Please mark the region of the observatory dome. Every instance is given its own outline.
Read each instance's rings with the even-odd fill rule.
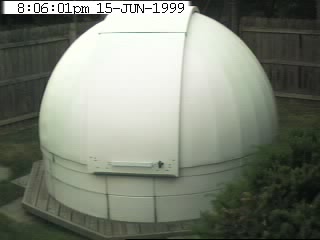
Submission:
[[[46,173],[46,182],[50,195],[66,206],[88,215],[112,220],[130,222],[166,222],[196,219],[200,217],[200,212],[211,209],[212,194],[216,193],[227,183],[238,177],[242,167],[258,145],[271,143],[277,131],[276,111],[273,94],[266,74],[254,55],[238,37],[222,25],[191,8],[186,13],[176,16],[153,16],[110,15],[103,21],[90,29],[71,45],[54,69],[47,86],[41,106],[40,117],[40,138]]]

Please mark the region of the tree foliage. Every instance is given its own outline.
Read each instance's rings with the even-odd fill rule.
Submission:
[[[309,239],[320,238],[320,129],[314,129],[312,130],[293,130],[281,143],[277,143],[269,146],[262,147],[251,163],[246,169],[243,178],[236,183],[229,185],[213,202],[213,212],[203,214],[201,223],[195,230],[197,234],[204,238],[222,238],[229,239],[238,238],[277,239],[281,238],[286,239]]]

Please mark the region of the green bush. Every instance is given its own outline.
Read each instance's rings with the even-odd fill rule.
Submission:
[[[281,141],[271,145],[262,147],[258,152],[251,163],[245,170],[241,180],[229,185],[213,202],[213,211],[209,213],[203,213],[201,223],[195,228],[195,232],[203,238],[221,238],[226,239],[241,238],[274,239],[278,238],[285,239],[307,239],[320,238],[320,129],[305,129],[303,130],[291,130]]]

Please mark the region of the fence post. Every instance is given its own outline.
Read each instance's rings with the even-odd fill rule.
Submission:
[[[4,81],[4,64],[0,64],[0,81]],[[3,49],[0,48],[0,62],[3,62],[4,60]],[[1,42],[0,45],[1,47]]]
[[[231,8],[230,14],[231,24],[231,28],[234,33],[239,34],[239,7],[240,1],[238,0],[229,0],[230,4],[230,10]]]

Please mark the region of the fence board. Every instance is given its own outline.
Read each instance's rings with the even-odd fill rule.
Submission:
[[[319,76],[320,66],[320,34],[320,21],[281,19],[268,19],[262,18],[249,17],[241,19],[240,35],[259,59],[269,77],[274,90],[282,96],[287,96],[300,97],[312,99],[317,99],[320,95],[319,85],[320,80]]]
[[[303,36],[303,44],[304,50],[302,53],[301,60],[305,62],[310,62],[319,63],[320,66],[320,36]]]
[[[69,36],[70,24],[59,24],[49,26],[20,29],[9,31],[0,31],[0,122],[0,126],[13,123],[22,120],[38,116],[41,100],[49,77],[55,66],[70,44]],[[80,23],[79,28],[83,33],[97,22],[88,22],[86,23]]]
[[[262,33],[285,34],[289,34],[300,35],[298,34],[307,35],[320,35],[320,31],[310,30],[305,30],[287,29],[283,28],[273,29],[257,27],[246,27],[241,30],[244,32],[249,32]],[[287,18],[286,20],[288,21]]]

